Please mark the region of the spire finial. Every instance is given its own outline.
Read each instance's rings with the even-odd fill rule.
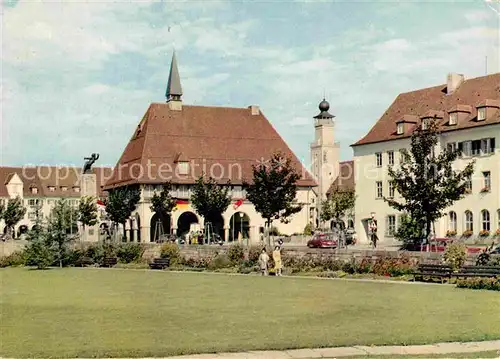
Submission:
[[[175,49],[173,52],[168,81],[166,93],[167,102],[172,101],[181,101],[182,91],[181,83],[180,81],[180,77],[177,64],[176,54]]]

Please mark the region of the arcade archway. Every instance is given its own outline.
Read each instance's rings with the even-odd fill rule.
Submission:
[[[180,237],[190,232],[191,226],[194,223],[199,223],[197,216],[192,212],[188,211],[181,214],[177,222],[177,235]]]
[[[241,238],[249,238],[250,232],[249,234],[250,226],[250,218],[246,213],[242,212],[236,212],[231,216],[229,226],[230,226],[229,235],[228,241],[236,241],[241,235]]]
[[[217,216],[212,216],[205,219],[205,232],[211,232],[209,233],[217,234],[221,239],[225,241],[226,239],[224,235],[224,220],[222,216],[223,215],[215,215]]]
[[[150,241],[153,242],[157,241],[162,235],[170,234],[171,223],[171,219],[169,215],[160,215],[155,213],[152,218],[150,224]],[[138,226],[140,224],[138,220]]]

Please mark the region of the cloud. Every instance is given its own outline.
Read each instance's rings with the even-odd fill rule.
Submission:
[[[3,7],[2,164],[79,162],[86,153],[100,152],[102,163],[115,163],[150,102],[163,100],[172,50],[177,49],[185,102],[192,104],[239,106],[258,105],[300,158],[308,158],[309,145],[314,135],[313,118],[324,94],[331,103],[331,111],[336,117],[335,137],[342,143],[342,159],[351,157],[349,145],[364,135],[399,93],[444,82],[447,72],[463,72],[467,77],[484,75],[484,59],[487,54],[490,71],[500,71],[498,22],[494,14],[476,4],[456,3],[453,7],[436,4],[406,3],[402,4],[327,2],[277,4],[269,3],[255,4],[221,1],[152,1],[114,2],[69,0],[63,2],[21,1]]]

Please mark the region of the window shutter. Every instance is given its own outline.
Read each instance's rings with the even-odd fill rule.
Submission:
[[[490,138],[490,151],[493,152],[495,151],[495,138]]]

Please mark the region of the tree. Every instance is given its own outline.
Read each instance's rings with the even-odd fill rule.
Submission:
[[[80,199],[78,210],[78,220],[82,225],[83,234],[85,239],[86,233],[86,226],[94,226],[97,222],[97,206],[95,198],[90,196],[85,196]]]
[[[278,219],[282,222],[286,223],[292,215],[300,211],[302,206],[296,202],[297,188],[296,184],[300,177],[296,170],[292,165],[290,158],[286,158],[279,153],[275,153],[268,162],[252,166],[253,176],[252,183],[243,182],[247,194],[247,198],[255,207],[265,220],[268,231],[273,221]],[[270,240],[268,235],[268,245],[270,245]]]
[[[191,196],[191,201],[196,212],[202,216],[206,222],[216,222],[219,217],[225,212],[231,201],[231,199],[228,194],[230,182],[228,182],[226,186],[221,186],[211,177],[205,180],[203,173],[197,180],[193,188],[193,193]]]
[[[407,248],[420,243],[423,236],[423,228],[419,222],[419,221],[415,219],[410,216],[405,214],[400,217],[400,223],[398,228],[395,234],[394,233],[395,238],[399,240],[404,243],[403,247]]]
[[[176,205],[176,200],[171,196],[172,185],[170,181],[168,181],[162,185],[162,190],[158,195],[155,191],[151,200],[151,204],[150,208],[153,213],[157,214],[160,221],[164,218],[166,218],[170,216]]]
[[[140,199],[140,189],[136,186],[130,186],[126,187],[121,187],[111,190],[108,197],[105,202],[107,212],[110,218],[115,223],[115,229],[117,224],[122,224],[123,228],[125,228],[125,222],[135,210]],[[123,240],[126,241],[126,235],[124,231]]]
[[[356,196],[354,190],[346,189],[342,190],[337,187],[335,187],[329,196],[326,200],[322,201],[321,206],[322,206],[321,213],[321,220],[324,221],[334,220],[335,224],[342,220],[343,217],[354,209],[355,201]]]
[[[23,200],[19,197],[9,200],[7,206],[3,212],[2,216],[5,222],[7,229],[7,233],[9,237],[12,237],[13,230],[15,225],[24,218],[25,212],[26,214],[26,209],[23,205]]]
[[[474,170],[474,162],[470,162],[463,170],[453,170],[452,165],[460,154],[460,150],[443,150],[436,156],[435,151],[439,135],[437,120],[433,120],[425,129],[419,125],[412,134],[410,151],[402,150],[402,162],[399,169],[389,167],[388,172],[396,190],[404,200],[398,201],[394,199],[384,198],[388,205],[398,210],[409,214],[428,235],[431,233],[431,224],[444,215],[443,211],[454,202],[462,198],[466,192],[467,182]]]
[[[42,217],[37,213],[33,229],[28,232],[28,238],[29,244],[25,251],[26,257],[26,265],[36,266],[39,269],[45,269],[54,263],[54,252],[49,238],[47,229],[44,225]]]
[[[52,210],[48,220],[47,233],[47,243],[51,245],[56,253],[59,262],[59,266],[62,267],[65,254],[66,254],[67,244],[75,239],[73,233],[76,235],[78,231],[77,223],[78,213],[76,209],[71,206],[63,199],[57,201]]]

